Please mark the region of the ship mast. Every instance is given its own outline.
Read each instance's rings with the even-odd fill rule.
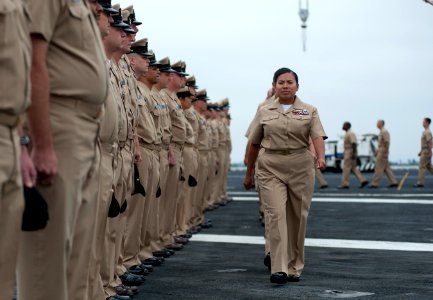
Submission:
[[[306,24],[309,14],[309,5],[308,0],[299,0],[299,16],[302,22],[301,26],[302,34],[303,51],[305,52],[306,50],[306,42],[307,38],[306,34],[307,24]]]

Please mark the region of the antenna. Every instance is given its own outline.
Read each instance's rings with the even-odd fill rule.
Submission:
[[[306,24],[309,14],[309,1],[307,0],[299,0],[299,16],[302,22],[301,26],[302,30],[302,35],[303,51],[306,52],[306,42],[307,38],[306,34],[307,24]]]

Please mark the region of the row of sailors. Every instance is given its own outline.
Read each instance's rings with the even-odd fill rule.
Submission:
[[[122,10],[118,5],[112,6],[110,0],[84,1],[31,0],[28,9],[22,1],[12,2],[0,0],[0,10],[6,17],[0,21],[20,29],[15,52],[6,47],[0,58],[2,64],[21,51],[29,52],[29,43],[23,43],[26,39],[31,41],[33,53],[30,78],[28,64],[10,86],[20,91],[9,100],[20,99],[21,108],[11,112],[2,101],[0,127],[6,131],[0,138],[12,143],[15,135],[21,134],[21,171],[27,194],[22,228],[24,232],[18,233],[24,202],[19,193],[14,194],[15,206],[5,207],[6,198],[2,193],[0,231],[7,238],[0,240],[0,299],[11,299],[16,264],[17,268],[16,284],[19,299],[128,299],[138,292],[137,286],[144,282],[144,276],[187,243],[192,234],[211,226],[211,222],[205,220],[204,212],[231,201],[227,195],[227,176],[231,153],[229,103],[227,98],[218,103],[209,104],[206,89],[198,90],[195,78],[186,73],[186,63],[181,61],[171,64],[169,57],[158,60],[149,48],[147,39],[135,40],[139,25],[132,5]],[[32,103],[24,129],[14,120],[28,108],[31,97]],[[42,86],[46,86],[48,106],[41,105]],[[8,78],[18,73],[17,66],[9,64]],[[35,199],[41,200],[42,205],[29,211],[29,204],[39,203]],[[42,145],[52,150],[51,156],[41,152]],[[17,191],[22,193],[21,180],[17,180]],[[2,148],[6,160],[14,162]]]

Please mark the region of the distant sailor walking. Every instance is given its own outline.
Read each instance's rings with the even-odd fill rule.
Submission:
[[[308,213],[312,198],[314,186],[314,164],[312,156],[309,151],[309,140],[311,136],[317,156],[317,162],[316,167],[323,169],[325,165],[324,152],[324,141],[326,137],[316,108],[301,101],[296,95],[299,86],[297,74],[288,68],[281,68],[274,73],[273,84],[278,97],[276,101],[260,109],[251,125],[248,138],[251,145],[247,160],[247,170],[244,180],[245,189],[250,189],[253,185],[253,177],[254,166],[257,159],[257,175],[260,192],[265,208],[269,233],[269,242],[271,265],[271,282],[281,284],[291,281],[299,281],[304,265],[304,245]]]
[[[390,135],[388,131],[384,126],[385,124],[384,120],[379,120],[377,123],[377,127],[380,131],[378,142],[378,148],[376,152],[376,161],[375,170],[370,188],[377,188],[382,178],[384,171],[387,176],[390,183],[389,187],[397,187],[398,185],[394,175],[389,165],[388,159],[390,142]]]
[[[337,188],[341,189],[345,189],[349,188],[349,178],[351,171],[361,183],[360,187],[362,188],[368,184],[368,180],[364,177],[358,169],[356,164],[357,160],[357,141],[355,133],[351,129],[351,125],[349,122],[345,122],[342,129],[347,132],[344,138],[344,162],[341,185]]]
[[[421,150],[417,155],[420,156],[419,167],[419,175],[417,184],[413,185],[416,187],[424,187],[425,179],[425,173],[427,169],[433,174],[433,168],[431,163],[432,153],[432,134],[430,129],[431,119],[429,118],[424,118],[423,123],[424,131],[421,138]]]

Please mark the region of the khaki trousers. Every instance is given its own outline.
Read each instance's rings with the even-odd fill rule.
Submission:
[[[203,209],[204,209],[210,205],[212,205],[211,198],[214,186],[214,181],[216,168],[215,157],[216,157],[215,153],[211,148],[208,153],[208,165],[207,180],[205,185],[204,194],[204,205]]]
[[[158,210],[158,203],[156,197],[156,193],[159,180],[159,153],[155,150],[145,149],[150,152],[150,163],[148,172],[149,172],[148,182],[148,186],[146,190],[146,198],[143,217],[142,222],[142,227],[140,239],[140,243],[139,260],[144,260],[153,257],[151,244],[152,240],[156,240],[156,233],[158,230],[157,226],[158,220],[157,216]],[[142,166],[140,166],[140,175]]]
[[[222,189],[223,193],[222,194],[224,198],[227,197],[228,197],[227,189],[228,179],[228,175],[230,167],[231,160],[230,157],[230,152],[228,146],[226,146],[225,149],[225,165],[223,173],[223,185]]]
[[[359,182],[364,182],[368,180],[361,174],[361,173],[357,167],[356,163],[356,159],[352,159],[350,153],[348,154],[345,153],[344,158],[344,164],[343,168],[341,186],[349,186],[349,177],[351,172],[355,175]]]
[[[315,177],[318,181],[320,186],[327,186],[328,184],[320,169],[315,168]]]
[[[127,219],[127,212],[129,208],[127,207],[125,211],[119,216],[114,224],[109,224],[117,226],[114,228],[110,227],[107,229],[115,231],[115,238],[114,261],[112,262],[115,266],[114,272],[108,286],[105,290],[106,294],[115,295],[115,287],[121,284],[120,276],[126,272],[126,269],[123,264],[124,242],[124,237]],[[121,174],[115,190],[116,197],[123,205],[130,202],[132,190],[133,170],[133,154],[132,141],[130,141],[120,150],[122,164],[121,169]]]
[[[103,259],[105,233],[108,215],[108,211],[111,201],[114,189],[115,175],[115,170],[117,163],[117,145],[100,143],[101,153],[101,159],[99,169],[99,189],[97,215],[93,240],[92,257],[89,275],[89,292],[88,290],[89,299],[102,299],[105,297],[100,272]]]
[[[425,151],[423,150],[420,157],[419,167],[418,184],[424,185],[425,181],[425,174],[426,170],[433,174],[433,167],[431,163],[431,157],[429,157],[427,151]]]
[[[15,272],[18,254],[19,243],[21,228],[22,215],[24,207],[24,203],[20,167],[20,147],[16,130],[0,124],[0,220],[0,300],[11,300],[15,283]]]
[[[160,198],[157,200],[159,205],[158,221],[159,225],[158,230],[158,240],[157,244],[160,249],[164,248],[164,243],[163,239],[164,235],[164,224],[166,212],[166,199],[165,194],[167,178],[169,169],[168,160],[168,150],[163,148],[159,153],[160,163],[160,183],[159,181],[161,192],[162,192]]]
[[[118,234],[120,219],[120,215],[113,218],[108,218],[106,221],[106,226],[104,232],[103,247],[100,253],[101,258],[100,271],[100,278],[102,286],[98,289],[98,298],[93,299],[102,299],[99,295],[105,294],[105,298],[115,294],[114,288],[111,292],[108,291],[109,283],[115,281],[115,267],[116,237]],[[115,162],[114,175],[113,183],[115,198],[118,202],[119,207],[121,206],[122,198],[124,193],[121,188],[121,184],[118,183],[124,179],[121,178],[123,161],[120,148],[114,158]],[[109,207],[108,205],[105,211],[105,216],[108,217]],[[110,200],[109,199],[111,205],[111,198]]]
[[[386,174],[390,184],[397,184],[397,180],[396,180],[391,168],[390,168],[388,160],[383,154],[379,153],[376,158],[376,162],[375,169],[371,185],[375,186],[379,185],[384,173]]]
[[[21,236],[21,243],[19,252],[18,277],[18,292],[20,300],[34,299],[87,299],[87,289],[89,268],[91,256],[93,232],[96,217],[97,203],[99,158],[97,154],[96,143],[99,125],[96,118],[100,110],[90,114],[86,103],[70,99],[58,101],[51,99],[50,104],[50,114],[54,147],[58,162],[57,173],[53,180],[53,184],[49,186],[38,185],[39,191],[48,204],[49,220],[45,229],[33,232],[24,232]]]
[[[174,243],[173,233],[175,232],[176,219],[177,201],[178,192],[180,184],[179,178],[180,170],[182,163],[182,147],[176,144],[171,144],[172,149],[176,160],[176,165],[169,167],[166,184],[164,192],[164,203],[162,203],[161,208],[164,214],[163,237],[164,245]]]
[[[272,273],[279,272],[284,272],[288,274],[299,275],[302,273],[304,266],[304,247],[307,219],[312,197],[314,186],[314,169],[313,160],[310,153],[307,151],[285,155],[281,154],[269,153],[262,151],[259,156],[258,161],[258,178],[260,189],[260,194],[264,202],[267,220],[269,246],[271,255],[271,267]]]
[[[197,181],[198,165],[198,161],[197,152],[194,148],[189,146],[185,146],[182,153],[183,159],[183,175],[185,180],[180,186],[178,200],[178,206],[176,220],[176,228],[175,235],[181,235],[186,233],[189,228],[188,224],[192,214],[193,204],[193,197],[196,187],[189,186],[189,178],[190,176]]]
[[[191,226],[195,226],[199,225],[204,222],[204,216],[203,212],[204,208],[204,196],[205,188],[207,180],[208,166],[208,162],[209,156],[207,151],[199,151],[198,158],[198,172],[197,179],[198,183],[195,191],[193,205],[193,211],[190,223]]]
[[[152,151],[139,145],[139,149],[141,154],[141,162],[137,165],[139,172],[140,181],[146,193],[146,198],[141,194],[136,194],[131,196],[126,213],[126,225],[124,237],[124,243],[123,262],[125,267],[128,268],[135,265],[140,265],[141,263],[138,257],[140,251],[141,239],[141,232],[145,230],[145,224],[148,219],[149,209],[150,187],[150,182],[153,170]]]
[[[210,167],[211,171],[211,173],[209,179],[210,180],[209,184],[210,192],[209,205],[212,205],[218,202],[218,198],[219,194],[217,191],[218,185],[217,186],[218,181],[219,167],[219,162],[218,149],[212,149],[213,162],[212,160],[213,165]]]
[[[212,197],[214,202],[212,203],[217,203],[222,202],[223,194],[223,185],[225,166],[226,153],[225,149],[225,145],[223,146],[219,146],[216,153],[217,155],[218,166],[217,167],[217,173],[215,176],[215,188],[214,188]]]

